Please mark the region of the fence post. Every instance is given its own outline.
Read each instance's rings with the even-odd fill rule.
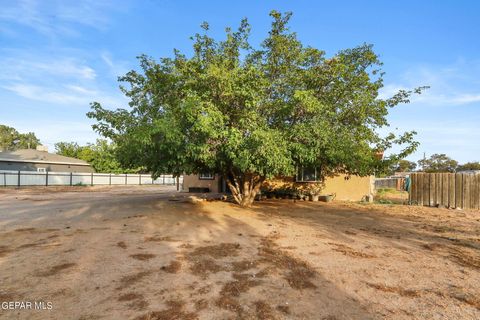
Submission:
[[[111,178],[112,176],[110,172],[109,177],[109,185],[111,185]]]
[[[74,185],[73,184],[73,172],[70,172],[70,186]]]
[[[92,171],[91,176],[91,186],[93,186],[93,181],[94,175]]]
[[[45,186],[48,186],[48,179],[49,175],[47,170],[46,173],[45,178],[46,176],[45,182]]]
[[[163,183],[161,184],[165,185],[165,175],[162,175],[163,179]]]
[[[462,174],[458,173],[456,173],[455,176],[455,208],[462,208],[463,206],[463,179]]]
[[[139,174],[139,185],[141,185],[141,174]]]
[[[6,187],[6,174],[4,171],[3,175],[4,173],[4,187]]]
[[[177,191],[179,191],[179,175],[178,177],[177,175],[176,180]]]
[[[127,174],[125,174],[125,185],[127,185]]]
[[[21,173],[19,169],[18,174],[18,188],[20,188],[21,184]]]

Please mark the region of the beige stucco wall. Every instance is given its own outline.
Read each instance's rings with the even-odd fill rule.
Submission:
[[[220,179],[219,175],[215,175],[215,178],[212,180],[201,180],[199,179],[199,175],[184,175],[183,180],[183,191],[184,191],[188,192],[189,188],[194,187],[209,188],[211,193],[212,192],[217,193],[219,192],[219,179]]]
[[[335,194],[337,200],[356,201],[364,200],[365,196],[370,195],[373,189],[372,185],[374,182],[373,176],[360,177],[358,176],[348,176],[344,174],[342,174],[335,176],[326,178],[324,188],[320,194]],[[215,180],[200,180],[198,175],[184,175],[183,190],[188,191],[190,187],[208,187],[211,192],[219,193],[219,183],[220,175],[215,175]],[[285,178],[283,179],[276,179],[265,182],[268,184],[279,186],[283,184],[290,184],[293,182],[293,178]],[[297,185],[306,185],[303,183],[297,183]]]
[[[365,200],[365,196],[370,195],[373,189],[374,177],[372,176],[361,177],[357,176],[349,176],[344,174],[340,174],[335,176],[326,178],[323,188],[320,194],[324,195],[335,194],[335,199],[349,201],[360,201]],[[297,189],[308,189],[309,182],[294,182],[293,177],[286,177],[284,178],[279,178],[266,181],[266,185],[277,189],[283,185],[295,185]]]
[[[325,181],[325,187],[322,191],[323,194],[336,194],[335,199],[339,200],[354,201],[361,201],[365,196],[370,194],[372,190],[371,186],[373,181],[373,176],[360,177],[358,176],[350,176],[346,180],[347,176],[342,174],[334,177],[327,178]]]

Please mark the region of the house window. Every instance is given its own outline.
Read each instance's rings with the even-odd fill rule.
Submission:
[[[303,167],[299,168],[298,173],[296,177],[296,181],[299,182],[317,182],[321,181],[320,169],[315,167]]]
[[[44,168],[37,168],[37,172],[42,172],[42,173],[46,172],[46,169]]]
[[[199,175],[199,179],[202,180],[214,180],[215,176],[214,174],[210,173],[200,173]]]

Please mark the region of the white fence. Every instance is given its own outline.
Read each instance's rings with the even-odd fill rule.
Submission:
[[[80,173],[58,172],[15,171],[5,170],[0,170],[0,187],[5,187],[14,186],[18,187],[25,186],[53,186],[98,185],[177,185],[177,179],[171,175],[163,175],[153,180],[149,174],[119,174],[97,173]],[[178,180],[179,185],[183,184],[183,176],[180,176]]]

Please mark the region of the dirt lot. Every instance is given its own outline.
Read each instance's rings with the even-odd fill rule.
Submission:
[[[294,202],[290,200],[275,200],[258,203],[248,211],[224,202],[189,203],[184,196],[158,187],[112,188],[78,188],[73,192],[46,190],[0,191],[0,301],[43,301],[52,303],[52,310],[0,310],[0,319],[331,319],[480,319],[480,212],[375,204]]]

